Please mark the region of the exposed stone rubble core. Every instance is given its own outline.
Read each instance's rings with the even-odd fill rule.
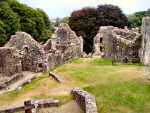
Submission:
[[[94,39],[94,52],[93,56],[108,58],[110,58],[114,60],[119,62],[123,62],[128,63],[128,62],[132,63],[136,63],[140,62],[139,56],[140,40],[140,34],[137,32],[131,31],[133,30],[128,30],[127,28],[123,29],[120,29],[116,27],[110,26],[101,26],[95,38]]]
[[[140,52],[141,62],[146,65],[149,66],[150,66],[150,17],[145,17],[144,19],[143,17],[142,26],[142,46]]]
[[[99,113],[97,111],[96,100],[94,96],[83,90],[79,88],[74,88],[76,89],[73,89],[71,93],[72,93],[73,97],[77,100],[76,101],[81,107],[85,112],[86,113]]]
[[[50,39],[43,45],[40,44],[36,41],[28,34],[24,32],[17,32],[15,36],[14,34],[11,38],[5,46],[6,47],[0,47],[0,80],[2,81],[9,78],[6,77],[10,77],[17,73],[21,73],[23,71],[40,72],[44,72],[57,66],[64,63],[70,59],[81,57],[83,50],[83,41],[82,37],[78,37],[70,28],[67,24],[61,24],[58,28],[53,35],[51,39]]]

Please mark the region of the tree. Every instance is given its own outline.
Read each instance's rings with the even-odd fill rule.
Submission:
[[[19,22],[20,20],[18,16],[17,17],[16,13],[12,12],[14,11],[12,10],[7,2],[0,2],[0,45],[4,45],[3,44],[10,39],[7,37],[9,37],[17,31],[20,30],[20,26]]]
[[[150,10],[148,9],[147,11],[143,11],[137,12],[133,14],[128,16],[129,24],[130,22],[131,27],[135,27],[134,28],[136,27],[140,27],[142,25],[142,21],[143,17],[148,16],[150,16]]]
[[[74,11],[71,15],[71,17],[69,19],[69,24],[72,29],[76,32],[78,36],[82,36],[84,39],[84,51],[86,51],[88,53],[92,51],[93,47],[93,39],[94,35],[96,35],[97,30],[98,32],[98,26],[96,24],[97,13],[95,8],[86,8],[76,11]]]
[[[44,42],[49,38],[52,33],[52,27],[51,22],[46,13],[40,9],[34,9],[26,5],[22,4],[15,0],[1,0],[0,3],[0,46],[1,46],[8,41],[11,35],[15,34],[15,32],[19,31],[23,31],[28,33],[32,35],[34,39],[40,42]]]
[[[118,6],[110,5],[99,5],[97,9],[98,15],[98,25],[103,26],[108,26],[110,25],[121,28],[124,28],[124,26],[128,26],[129,22],[128,24],[128,19],[124,13],[123,15],[123,13],[119,7]]]
[[[63,17],[65,18],[56,18],[54,23],[54,27],[55,25],[56,27],[60,25],[60,23],[67,23],[67,25],[69,20],[68,17]]]
[[[83,9],[72,12],[71,16],[69,18],[69,24],[72,29],[76,32],[78,36],[82,36],[84,39],[84,51],[87,53],[92,52],[93,48],[93,39],[97,32],[100,26],[110,26],[110,25],[122,28],[125,26],[128,26],[128,21],[127,17],[123,14],[119,7],[111,5],[100,5],[96,8],[83,8]]]

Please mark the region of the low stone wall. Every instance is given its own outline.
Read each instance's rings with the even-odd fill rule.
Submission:
[[[81,107],[84,111],[86,113],[98,113],[97,110],[96,101],[94,96],[83,90],[78,88],[74,88],[76,89],[73,89],[71,93],[75,99],[76,101]]]
[[[65,81],[61,78],[61,76],[55,73],[51,72],[49,72],[49,76],[50,76],[56,80],[57,82],[62,83]]]
[[[0,110],[0,113],[10,113],[21,112],[25,111],[27,113],[32,113],[32,109],[40,108],[44,108],[49,107],[57,106],[61,103],[60,102],[59,100],[38,100],[34,101],[28,100],[30,101],[25,101],[24,104],[24,106],[21,106],[13,108],[2,110]]]
[[[16,74],[11,77],[6,81],[2,82],[0,82],[0,90],[4,89],[8,88],[6,87],[13,83],[22,78],[23,76],[23,74],[22,73],[18,73]]]

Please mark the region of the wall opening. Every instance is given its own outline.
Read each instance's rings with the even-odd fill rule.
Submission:
[[[128,58],[126,56],[124,59],[124,63],[128,63]]]
[[[104,47],[100,46],[100,52],[103,52],[103,48]]]
[[[100,43],[103,43],[103,38],[100,38]]]
[[[37,64],[38,69],[39,68],[43,68],[43,64],[42,63],[38,63],[40,64]]]

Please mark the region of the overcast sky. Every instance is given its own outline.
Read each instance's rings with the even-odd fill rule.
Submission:
[[[150,8],[150,0],[18,0],[22,3],[24,3],[34,8],[40,8],[44,10],[49,16],[50,18],[63,17],[68,16],[70,15],[72,11],[80,9],[84,7],[90,6],[91,7],[95,7],[100,4],[112,4],[117,5],[122,9],[124,13],[129,14],[131,14],[137,11],[141,11],[146,10]]]

